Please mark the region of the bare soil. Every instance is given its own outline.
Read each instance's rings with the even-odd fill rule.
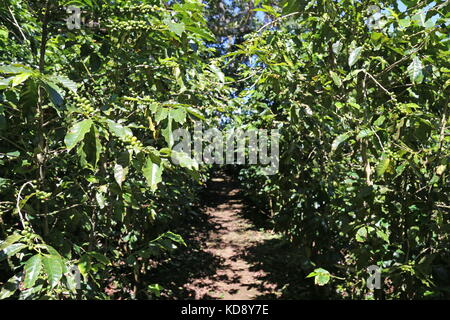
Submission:
[[[226,174],[220,174],[209,182],[203,196],[203,206],[183,216],[183,221],[171,230],[182,235],[187,245],[157,263],[146,283],[159,283],[164,288],[160,299],[225,299],[229,300],[282,299],[307,299],[314,298],[313,281],[305,278],[305,274],[302,270],[304,262],[298,249],[294,247],[280,235],[271,231],[268,217],[249,206],[239,188],[239,184]]]
[[[189,290],[195,292],[195,299],[201,299],[207,296],[214,299],[222,299],[231,300],[235,299],[246,300],[254,299],[261,294],[274,294],[276,290],[276,285],[272,283],[266,283],[262,280],[266,275],[263,270],[255,270],[251,264],[243,258],[247,253],[247,249],[275,236],[270,233],[254,229],[251,222],[239,215],[243,208],[242,200],[238,197],[239,189],[225,187],[230,184],[226,177],[213,178],[211,187],[215,192],[217,197],[224,199],[224,202],[216,206],[207,207],[206,213],[209,217],[210,222],[216,226],[213,230],[209,231],[208,236],[203,249],[219,259],[221,263],[214,274],[194,279],[184,286]]]

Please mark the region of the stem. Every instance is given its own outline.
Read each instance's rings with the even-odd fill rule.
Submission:
[[[367,154],[368,144],[367,140],[364,140],[362,143],[362,157],[364,166],[364,170],[366,175],[366,182],[368,186],[372,186],[373,184],[373,182],[371,178],[372,170],[369,159]]]
[[[279,17],[274,20],[267,23],[257,30],[256,33],[259,33],[266,28],[271,25],[275,24],[280,21],[284,19],[301,13],[302,12],[295,12],[282,16]]]
[[[39,70],[42,74],[44,72],[45,62],[45,55],[49,32],[48,31],[48,27],[50,15],[50,9],[49,0],[47,0],[45,4],[45,14],[43,20],[41,41],[40,45],[39,62]]]
[[[37,107],[38,119],[37,130],[39,139],[38,146],[39,153],[36,156],[38,171],[38,186],[39,190],[45,190],[45,169],[48,147],[44,131],[44,124],[45,122],[43,106],[43,99],[44,91],[42,87],[39,87],[38,92],[38,102]],[[48,27],[50,15],[50,2],[47,0],[45,3],[45,14],[42,23],[42,32],[39,56],[39,70],[42,75],[44,72],[46,47],[49,34]],[[43,214],[44,218],[43,225],[43,230],[44,236],[47,236],[49,232],[48,219],[47,215],[48,209],[47,204],[44,202]],[[37,204],[38,212],[41,212],[40,203]]]
[[[364,124],[367,126],[369,122],[369,116],[370,112],[369,107],[369,101],[367,101],[366,90],[366,80],[368,75],[371,79],[378,83],[368,72],[364,71],[364,78],[358,77],[358,87],[359,87],[357,95],[359,100],[363,100],[368,104],[365,108],[364,117]],[[361,148],[362,158],[364,169],[366,176],[366,183],[368,186],[372,186],[373,182],[371,178],[372,170],[369,159],[367,151],[368,151],[368,140],[364,138],[361,142]]]
[[[22,185],[18,193],[16,201],[16,205],[19,216],[23,229],[25,229],[25,216],[22,214],[20,206],[21,194],[24,188],[29,184],[33,185],[32,184],[32,181],[29,181]]]
[[[445,134],[447,119],[448,108],[450,104],[449,99],[445,105],[444,110],[442,115],[441,124],[441,128],[440,132],[439,141],[438,158],[439,158],[441,154],[445,136]]]

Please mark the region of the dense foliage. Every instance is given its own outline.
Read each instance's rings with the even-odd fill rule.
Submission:
[[[338,297],[367,298],[367,266],[374,265],[380,266],[386,283],[377,295],[392,298],[448,297],[450,292],[449,185],[448,163],[450,158],[449,146],[450,42],[449,32],[450,6],[449,1],[402,1],[407,7],[400,10],[398,1],[290,1],[282,13],[266,7],[274,19],[272,25],[249,37],[238,52],[254,57],[254,64],[242,69],[242,77],[250,76],[248,90],[243,92],[250,116],[244,120],[252,125],[281,126],[280,173],[274,176],[264,177],[254,167],[243,170],[240,175],[249,197],[263,210],[272,215],[275,228],[281,231],[295,244],[304,260],[304,272],[315,278],[316,283],[323,285],[331,280]],[[372,5],[377,5],[381,11],[373,15]]]
[[[128,1],[70,1],[2,1],[1,11],[0,96],[0,152],[1,236],[4,240],[1,244],[1,282],[6,283],[0,293],[1,299],[20,294],[20,298],[55,297],[73,297],[76,291],[76,274],[71,273],[71,266],[78,265],[83,281],[82,298],[106,298],[105,287],[109,286],[121,297],[158,294],[158,286],[142,279],[151,267],[151,259],[184,243],[181,237],[170,232],[169,227],[177,217],[196,205],[196,191],[206,176],[194,161],[183,160],[178,167],[170,162],[173,130],[181,126],[190,127],[191,120],[208,119],[212,109],[225,91],[223,75],[215,65],[213,50],[206,47],[204,42],[213,39],[202,14],[203,6],[198,0],[169,5],[154,1],[139,4]],[[85,22],[80,29],[68,29],[64,20],[66,7],[72,3],[82,8]],[[24,272],[25,280],[20,285],[20,277]],[[85,10],[91,16],[84,17]]]
[[[301,273],[314,278],[316,284],[329,288],[321,293],[332,298],[374,298],[366,285],[368,265],[381,266],[384,283],[375,298],[403,298],[450,297],[449,143],[450,69],[449,1],[367,1],[345,0],[236,1],[88,0],[0,0],[0,299],[125,298],[157,298],[160,286],[145,280],[157,259],[186,244],[180,235],[171,232],[181,216],[188,214],[198,206],[198,191],[208,178],[208,168],[172,150],[174,144],[172,131],[180,127],[192,129],[194,121],[243,128],[280,128],[280,173],[266,177],[257,166],[244,167],[238,174],[249,201],[268,214],[275,230],[283,233],[303,262]],[[82,27],[69,29],[67,6],[81,7]],[[180,158],[179,165],[169,161],[172,155]],[[78,281],[78,269],[83,281]]]

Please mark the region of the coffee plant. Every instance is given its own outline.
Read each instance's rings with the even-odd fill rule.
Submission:
[[[2,240],[0,250],[1,298],[108,298],[103,288],[112,284],[121,297],[152,297],[154,285],[143,280],[154,258],[185,244],[182,238],[168,229],[176,218],[197,205],[197,190],[208,175],[195,164],[184,161],[176,166],[169,160],[173,144],[171,133],[178,127],[189,127],[193,120],[213,121],[211,115],[216,100],[229,93],[224,84],[223,75],[215,65],[213,50],[206,46],[206,41],[212,38],[202,14],[204,7],[198,0],[170,5],[157,1],[140,4],[130,1],[9,1],[3,1],[0,13],[1,28],[0,79],[0,162],[0,231]],[[99,26],[69,30],[64,19],[69,5],[75,5],[92,14]],[[76,273],[79,269],[83,288],[77,292]]]
[[[303,259],[303,271],[319,285],[331,284],[336,296],[348,298],[371,298],[365,281],[369,276],[367,269],[371,264],[379,267],[385,281],[375,295],[381,298],[402,298],[449,297],[450,290],[449,211],[449,144],[450,44],[449,31],[450,5],[448,1],[403,1],[403,9],[398,1],[288,1],[281,11],[266,6],[262,10],[273,16],[272,22],[247,38],[237,51],[229,54],[253,57],[252,65],[242,67],[241,78],[248,77],[248,85],[239,99],[246,99],[247,122],[268,127],[278,126],[281,130],[279,175],[265,177],[255,168],[242,169],[240,177],[250,200],[271,217],[275,229],[283,232],[294,245]],[[370,10],[374,6],[380,9],[377,16]]]

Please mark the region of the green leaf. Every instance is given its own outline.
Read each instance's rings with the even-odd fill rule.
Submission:
[[[162,130],[162,134],[166,141],[169,147],[172,148],[172,147],[174,143],[173,133],[172,126],[172,118],[169,113],[169,115],[167,119],[167,126]]]
[[[186,30],[199,36],[204,39],[208,41],[214,41],[215,39],[212,35],[212,34],[208,29],[193,27],[195,26],[185,26]]]
[[[178,35],[180,37],[185,30],[185,26],[184,23],[176,23],[169,19],[164,19],[163,21],[169,29],[171,31]]]
[[[315,284],[321,286],[322,286],[328,283],[331,277],[330,273],[326,270],[322,268],[316,268],[314,271],[309,274],[306,278],[316,277],[315,278]]]
[[[219,80],[219,82],[224,83],[225,81],[225,76],[221,70],[216,65],[212,64],[210,67],[211,71],[216,75]],[[286,59],[288,59],[286,55],[285,58]]]
[[[374,134],[374,131],[370,129],[364,129],[360,131],[356,137],[357,139],[361,139],[366,137],[371,136]]]
[[[156,113],[155,117],[155,121],[158,123],[163,120],[167,118],[169,116],[169,112],[167,108],[159,108]]]
[[[20,74],[19,74],[12,79],[12,85],[13,87],[18,85],[27,80],[31,75],[31,73],[22,73]]]
[[[26,262],[24,267],[25,275],[24,286],[25,288],[29,288],[33,287],[37,279],[42,268],[42,262],[41,257],[38,253],[32,257]]]
[[[315,284],[322,286],[328,283],[330,279],[330,275],[329,274],[321,273],[315,277]]]
[[[122,139],[124,139],[128,136],[132,136],[133,134],[130,128],[124,126],[118,123],[108,119],[106,122],[108,126],[110,131],[116,136]]]
[[[14,233],[8,237],[3,241],[0,244],[0,251],[13,244],[23,238],[23,236],[17,233]]]
[[[118,164],[117,163],[114,167],[114,176],[116,181],[119,185],[121,187],[123,182],[125,179],[127,174],[128,168],[124,168],[122,165]]]
[[[34,112],[38,102],[39,96],[38,94],[39,90],[38,86],[35,81],[26,81],[21,91],[20,95],[20,99],[19,101],[24,111],[24,113],[29,113]]]
[[[0,40],[5,41],[7,41],[8,37],[8,33],[9,33],[7,28],[3,26],[1,26],[0,29]]]
[[[162,167],[155,163],[149,158],[147,158],[144,165],[142,169],[142,171],[147,182],[152,191],[155,191],[158,184],[158,183],[162,181]]]
[[[161,293],[161,291],[163,288],[158,284],[151,284],[153,285],[148,285],[147,289],[153,294],[157,297],[160,297]]]
[[[186,112],[184,109],[176,108],[178,109],[173,109],[169,112],[172,119],[180,124],[182,124],[185,122],[186,118]]]
[[[29,69],[24,67],[24,66],[17,64],[12,65],[0,66],[0,73],[7,74],[11,74],[26,73],[32,71]]]
[[[438,175],[442,175],[446,169],[446,165],[444,163],[443,165],[439,165],[436,169],[436,174]]]
[[[336,56],[338,56],[340,53],[343,47],[343,45],[341,41],[336,41],[338,42],[333,43],[332,48],[333,51]]]
[[[44,245],[44,246],[46,249],[50,254],[51,255],[59,258],[62,259],[61,255],[59,253],[56,249],[49,245],[45,244]]]
[[[398,20],[399,26],[402,28],[406,28],[410,26],[411,22],[410,18],[408,16],[407,18]]]
[[[77,87],[78,89],[77,83],[64,76],[53,76],[52,79],[64,86],[66,88],[70,90],[75,93],[77,92]]]
[[[80,257],[79,263],[78,266],[77,266],[80,272],[84,279],[88,279],[87,278],[91,269],[91,258],[88,254],[84,254],[84,255]]]
[[[335,138],[332,144],[332,151],[338,150],[337,149],[341,143],[345,141],[352,136],[353,132],[349,132],[342,134]]]
[[[338,87],[342,86],[342,82],[340,77],[335,72],[331,71],[330,70],[330,74],[334,82]]]
[[[19,252],[23,249],[27,247],[27,245],[22,243],[17,243],[10,245],[0,251],[0,261],[2,261],[9,257],[14,255]]]
[[[386,118],[384,115],[382,115],[376,119],[374,123],[374,126],[380,127],[384,122]]]
[[[348,63],[351,68],[359,59],[361,55],[363,47],[358,47],[353,50],[352,51],[349,56]]]
[[[415,21],[421,26],[426,28],[430,28],[434,26],[435,24],[432,19],[426,20],[426,12],[422,11],[421,12],[417,14],[412,17],[413,21]]]
[[[389,234],[379,229],[377,229],[376,233],[378,237],[385,241],[385,242],[390,243],[389,238]]]
[[[17,289],[19,289],[21,278],[20,276],[15,275],[9,279],[3,286],[0,292],[0,300],[9,298],[9,297],[13,295]]]
[[[388,168],[390,163],[390,159],[388,157],[384,156],[383,156],[381,160],[379,162],[376,168],[377,175],[380,177],[384,175],[384,174]]]
[[[105,208],[106,205],[105,198],[102,193],[98,192],[97,191],[95,198],[96,196],[96,200],[100,208],[101,209]]]
[[[181,235],[177,234],[174,233],[169,231],[169,232],[164,233],[161,237],[163,237],[167,238],[176,243],[181,244],[184,246],[187,246]]]
[[[359,228],[357,232],[355,237],[358,242],[364,242],[367,240],[368,236],[369,233],[375,230],[373,227],[368,226],[364,226],[360,228]]]
[[[11,82],[14,78],[15,77],[8,77],[10,78],[6,78],[0,79],[0,90],[4,89],[9,87]]]
[[[43,266],[44,264],[44,269],[48,277],[49,285],[53,288],[57,285],[62,277],[63,273],[62,262],[60,257],[52,255],[44,255],[42,258]]]
[[[408,74],[411,80],[411,82],[419,84],[422,82],[424,77],[423,72],[423,66],[421,61],[418,57],[414,57],[414,58],[411,64],[407,67]]]
[[[191,170],[195,169],[198,170],[198,165],[197,161],[193,158],[190,157],[190,155],[184,152],[180,152],[174,151],[172,149],[171,156],[172,160],[175,164],[179,164],[182,168],[183,167],[187,168]]]
[[[92,124],[93,126],[93,121],[90,119],[86,119],[77,123],[71,127],[66,135],[64,140],[67,148],[69,152],[73,147],[74,147],[81,141],[83,140],[86,133],[90,131]]]
[[[402,4],[403,3],[408,7],[413,7],[413,6],[417,5],[417,4],[419,0],[402,0]]]
[[[206,119],[200,112],[195,109],[191,107],[189,107],[185,110],[189,113],[197,118],[202,120],[206,120]]]
[[[96,126],[92,126],[90,131],[86,134],[82,144],[78,150],[81,158],[80,161],[83,166],[87,166],[87,163],[91,164],[94,169],[96,168],[101,156],[103,149],[100,138],[98,130]]]
[[[57,85],[49,81],[43,81],[43,84],[44,88],[48,95],[50,100],[55,107],[56,110],[60,110],[58,109],[63,105],[63,101],[64,101],[60,92],[61,90]]]

